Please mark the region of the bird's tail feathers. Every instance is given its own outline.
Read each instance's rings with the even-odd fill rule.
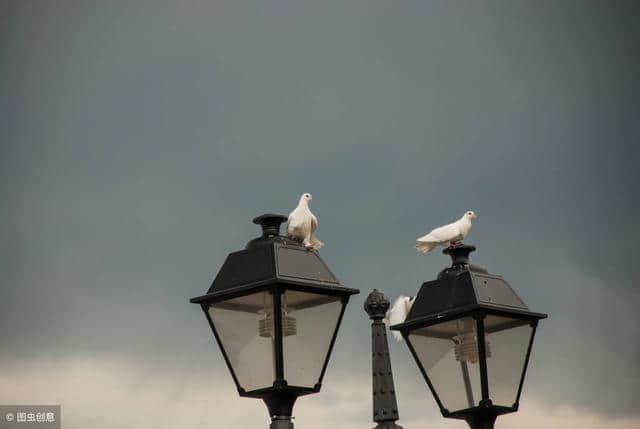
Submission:
[[[437,245],[437,243],[418,241],[416,241],[415,247],[418,251],[423,253],[427,253],[433,250]]]
[[[385,315],[385,319],[384,317],[382,321],[387,327],[389,327],[393,324],[390,320],[391,316],[391,310],[388,310]],[[396,331],[391,331],[391,333],[398,342],[402,340],[402,336],[400,332]]]
[[[315,250],[317,250],[324,246],[324,243],[315,237],[316,236],[312,234],[309,241],[310,241],[311,246],[310,247]]]

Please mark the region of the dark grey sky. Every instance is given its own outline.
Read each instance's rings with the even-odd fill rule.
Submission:
[[[551,313],[539,331],[524,398],[589,410],[602,415],[638,415],[637,399],[640,394],[640,296],[636,244],[640,238],[637,195],[640,127],[640,8],[633,2],[545,1],[541,2],[359,1],[231,1],[4,1],[0,6],[0,220],[2,284],[0,306],[1,364],[7,368],[25,360],[111,357],[152,364],[160,371],[225,371],[200,312],[186,300],[205,291],[229,251],[237,250],[258,233],[250,218],[265,211],[289,213],[302,192],[313,192],[312,208],[320,220],[319,236],[327,245],[320,253],[345,285],[362,289],[348,310],[329,371],[334,377],[352,375],[368,383],[368,322],[360,304],[374,286],[390,296],[413,294],[447,262],[442,254],[417,255],[412,247],[414,238],[472,208],[480,215],[468,240],[479,247],[473,260],[506,277],[533,310]],[[427,396],[403,344],[392,347],[399,390]],[[406,410],[404,415],[417,416],[422,410]]]

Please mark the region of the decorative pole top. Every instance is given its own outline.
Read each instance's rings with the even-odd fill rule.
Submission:
[[[440,271],[437,277],[439,279],[450,276],[454,276],[466,271],[471,271],[481,273],[489,273],[486,269],[480,266],[469,263],[469,257],[470,253],[476,250],[476,247],[472,245],[459,244],[459,245],[447,247],[443,250],[443,254],[449,255],[452,260],[452,265]]]
[[[364,304],[364,309],[369,315],[371,319],[383,319],[390,305],[390,301],[386,298],[384,294],[380,292],[375,288],[368,296]]]
[[[253,219],[253,223],[261,225],[263,234],[262,237],[279,236],[280,234],[280,225],[289,219],[285,216],[278,214],[267,213],[259,216]]]
[[[461,244],[463,245],[448,247],[443,250],[443,254],[449,255],[452,260],[452,266],[469,264],[469,257],[470,253],[476,250],[476,246]]]

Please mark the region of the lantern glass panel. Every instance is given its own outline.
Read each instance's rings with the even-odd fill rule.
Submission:
[[[529,344],[533,330],[530,321],[492,315],[487,315],[484,320],[485,330],[485,342],[490,353],[487,353],[487,372],[489,391],[489,395],[494,405],[498,405],[510,407],[515,403],[524,367]]]
[[[436,393],[444,408],[451,412],[477,406],[482,398],[477,340],[477,322],[471,317],[461,318],[421,328],[411,332],[408,338]]]
[[[239,385],[247,392],[261,388],[271,387],[275,379],[275,351],[273,335],[274,326],[273,319],[273,295],[268,292],[261,292],[215,303],[209,307],[208,313],[220,340],[223,349],[233,369]]]
[[[283,319],[283,349],[285,378],[289,385],[313,388],[318,383],[337,325],[343,304],[339,297],[322,295],[291,290],[286,290],[282,297]]]

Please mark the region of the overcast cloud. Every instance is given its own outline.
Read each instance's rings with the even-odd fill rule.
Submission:
[[[161,427],[199,427],[222,412],[230,429],[266,424],[266,411],[259,401],[239,399],[201,312],[187,300],[205,292],[228,252],[237,250],[259,233],[251,218],[265,212],[289,213],[302,192],[313,192],[312,208],[320,220],[321,255],[344,285],[363,290],[348,307],[321,394],[299,400],[296,422],[305,427],[353,427],[370,424],[369,323],[361,304],[374,286],[390,296],[413,294],[448,262],[442,254],[416,255],[413,239],[473,208],[479,216],[467,241],[479,247],[472,260],[507,279],[533,310],[551,314],[539,328],[519,414],[499,419],[498,427],[606,428],[625,429],[640,426],[640,324],[637,256],[640,113],[640,10],[635,2],[526,1],[269,1],[22,1],[4,1],[0,6],[0,225],[2,281],[0,285],[0,403],[61,403],[67,428]],[[456,428],[456,422],[442,420],[403,343],[391,345],[402,425]]]

